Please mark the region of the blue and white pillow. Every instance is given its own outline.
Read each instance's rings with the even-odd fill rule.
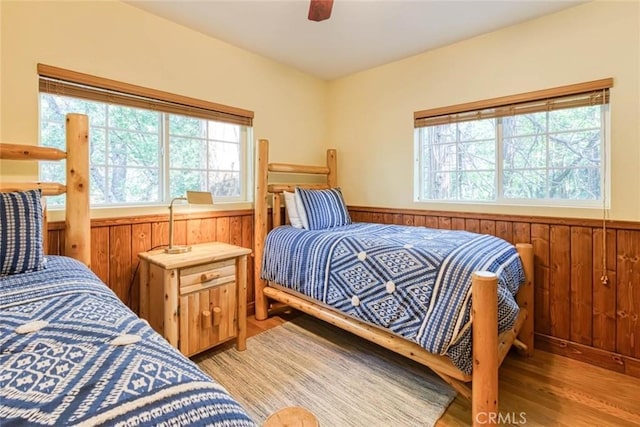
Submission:
[[[351,224],[351,220],[340,189],[336,188],[321,190],[309,190],[297,187],[295,191],[298,203],[298,211],[304,228],[311,230],[318,230]]]
[[[35,271],[44,268],[43,233],[43,214],[40,189],[21,192],[0,193],[0,275],[8,275]]]

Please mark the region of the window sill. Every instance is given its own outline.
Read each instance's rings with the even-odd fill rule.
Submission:
[[[102,219],[145,216],[156,215],[169,215],[168,204],[166,205],[141,206],[123,207],[103,207],[91,209],[90,215],[91,219]],[[178,218],[184,214],[190,214],[214,211],[231,211],[238,210],[253,209],[253,203],[245,202],[239,203],[217,203],[211,206],[175,205],[174,215]],[[64,208],[48,208],[48,221],[53,222],[60,221],[64,221]]]

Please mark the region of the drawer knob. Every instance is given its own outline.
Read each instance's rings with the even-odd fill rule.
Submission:
[[[212,272],[208,273],[203,273],[200,277],[201,281],[204,282],[212,280],[217,278],[220,277],[220,273],[218,272]]]
[[[213,310],[213,325],[216,327],[220,325],[221,319],[221,315],[222,315],[220,307],[214,307]]]
[[[202,326],[206,329],[210,327],[211,325],[211,313],[209,310],[205,310],[201,312],[202,322]]]

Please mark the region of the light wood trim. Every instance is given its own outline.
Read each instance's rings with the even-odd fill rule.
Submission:
[[[471,381],[471,376],[463,373],[447,357],[431,354],[417,344],[404,339],[387,331],[353,318],[327,307],[304,299],[273,287],[266,287],[263,292],[267,296],[313,316],[375,343],[433,369],[457,380],[467,382]]]
[[[295,164],[277,163],[269,163],[268,168],[269,172],[285,173],[298,174],[315,174],[326,175],[330,173],[330,169],[327,167],[321,166],[299,165]]]
[[[498,369],[499,365],[498,350],[498,334],[497,330],[498,318],[497,295],[497,277],[494,273],[484,272],[474,272],[472,278],[472,283],[473,357],[472,411],[472,421],[474,426],[487,425],[495,425],[490,414],[498,414]]]
[[[149,265],[148,261],[140,259],[139,268],[139,279],[140,277],[139,286],[139,316],[144,319],[149,319],[150,310],[149,303],[150,300],[149,295],[150,291],[149,272]]]
[[[48,213],[46,199],[41,199],[43,216],[42,227],[43,248],[44,254],[48,254],[48,243],[49,239],[48,232]]]
[[[534,275],[533,244],[519,243],[515,245],[518,252],[525,272],[525,282],[520,287],[516,299],[518,304],[521,309],[526,310],[529,314],[516,337],[527,347],[525,351],[523,346],[518,348],[520,353],[527,356],[532,356],[534,349]]]
[[[255,259],[254,266],[255,309],[255,315],[257,320],[265,320],[268,316],[268,301],[263,291],[266,285],[265,281],[261,279],[261,269],[264,250],[264,243],[266,238],[267,230],[268,200],[268,163],[269,153],[268,140],[261,138],[258,142],[257,153],[255,202],[254,225],[254,255]]]
[[[108,227],[122,225],[130,225],[154,223],[164,222],[168,222],[169,214],[149,214],[151,215],[129,216],[124,216],[112,218],[99,218],[90,220],[92,227]],[[206,219],[231,217],[236,216],[253,216],[254,210],[249,208],[247,209],[211,211],[178,214],[174,214],[174,221]],[[60,230],[64,229],[64,222],[60,221],[50,222],[50,230]]]
[[[0,159],[11,160],[50,160],[55,161],[64,159],[68,156],[64,151],[51,147],[46,147],[34,145],[28,145],[4,143],[0,145]]]
[[[606,78],[598,80],[576,84],[569,85],[512,95],[465,103],[444,107],[435,108],[418,111],[414,113],[414,120],[444,115],[491,108],[518,103],[538,100],[547,98],[564,96],[605,89],[613,87],[613,78]]]
[[[0,191],[5,192],[26,191],[36,189],[42,190],[42,196],[55,196],[63,194],[68,190],[65,185],[59,183],[39,182],[2,182],[0,185]]]
[[[66,180],[67,184],[66,217],[65,255],[76,259],[90,267],[91,261],[90,237],[91,233],[89,197],[90,190],[89,181],[90,177],[89,164],[89,125],[88,116],[79,114],[68,114],[66,118],[67,160],[67,168]]]
[[[516,341],[524,345],[521,341],[516,338],[519,332],[528,319],[532,317],[525,308],[520,310],[513,327],[500,334],[498,338],[498,354],[499,364],[500,366],[508,353],[512,345],[520,350],[521,346],[515,345]],[[531,355],[533,355],[533,348],[531,351]]]
[[[282,225],[281,209],[282,205],[282,197],[283,199],[282,193],[274,193],[272,197],[272,204],[273,202],[272,210],[273,226],[274,228],[278,226]]]
[[[38,74],[42,77],[47,77],[114,91],[180,104],[209,110],[218,111],[252,119],[255,114],[251,111],[220,104],[149,88],[91,75],[48,65],[42,64],[38,64],[37,68]]]
[[[338,183],[337,164],[337,153],[335,149],[328,149],[326,156],[327,168],[329,171],[327,175],[327,183],[330,188],[337,187]]]
[[[164,336],[171,345],[178,348],[179,330],[179,321],[178,308],[179,304],[178,275],[176,270],[170,269],[172,270],[163,270],[164,298],[165,305],[164,312]]]
[[[235,315],[237,318],[237,333],[236,346],[238,351],[242,351],[246,349],[247,331],[247,255],[238,257],[237,264],[237,311]]]
[[[361,213],[416,215],[420,216],[443,217],[458,218],[462,219],[493,220],[554,225],[561,225],[602,228],[602,219],[573,218],[555,217],[533,216],[506,214],[494,214],[470,212],[434,210],[428,209],[413,209],[357,206],[348,206],[349,212]],[[634,230],[640,230],[640,221],[607,220],[607,228],[615,229]]]
[[[302,183],[298,184],[271,184],[267,185],[267,189],[268,193],[281,193],[285,191],[290,192],[294,192],[296,187],[299,187],[307,189],[326,189],[330,187],[326,184],[315,184]]]

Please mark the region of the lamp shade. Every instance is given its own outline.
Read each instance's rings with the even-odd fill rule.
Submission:
[[[191,250],[191,246],[177,245],[179,246],[173,245],[174,229],[173,225],[174,217],[173,219],[174,207],[173,205],[176,200],[185,200],[190,204],[198,204],[200,205],[213,204],[213,196],[211,192],[195,191],[187,191],[186,197],[177,197],[171,200],[169,208],[170,212],[169,219],[169,246],[163,250],[167,253],[172,254],[184,253]]]

